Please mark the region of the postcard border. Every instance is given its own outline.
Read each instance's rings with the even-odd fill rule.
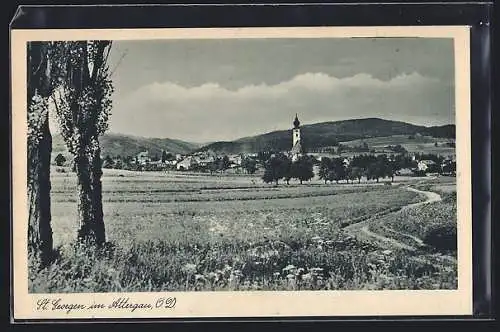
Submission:
[[[387,315],[391,316],[438,315],[472,315],[472,227],[471,148],[470,125],[471,120],[470,77],[470,27],[448,26],[424,26],[382,27],[312,27],[256,28],[117,29],[11,30],[12,70],[12,90],[12,151],[17,153],[12,155],[13,205],[14,226],[13,230],[14,304],[14,319],[149,318],[230,317],[353,316]],[[455,95],[457,132],[467,134],[457,136],[457,168],[458,236],[459,285],[457,291],[385,291],[267,292],[174,292],[168,293],[178,298],[178,305],[175,311],[166,312],[162,315],[156,310],[126,316],[124,312],[88,312],[84,315],[59,313],[35,312],[34,305],[40,298],[49,296],[67,298],[74,302],[108,301],[110,297],[130,297],[138,300],[154,298],[164,293],[50,294],[27,294],[26,208],[26,120],[26,50],[25,43],[30,40],[111,39],[116,40],[181,38],[286,38],[290,38],[410,37],[453,38],[455,47]]]

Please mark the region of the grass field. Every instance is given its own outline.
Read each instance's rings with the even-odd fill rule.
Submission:
[[[456,261],[431,259],[435,253],[424,250],[413,252],[396,247],[387,247],[370,239],[349,235],[344,228],[369,216],[381,216],[370,226],[385,236],[390,235],[378,225],[389,225],[393,231],[405,231],[421,237],[418,216],[427,211],[426,219],[432,219],[437,210],[441,213],[437,222],[453,220],[455,210],[423,206],[410,217],[406,216],[397,217],[399,209],[425,199],[423,195],[407,190],[406,186],[415,180],[399,178],[391,187],[381,184],[354,184],[324,185],[319,179],[303,185],[296,184],[265,185],[258,177],[219,175],[215,176],[174,173],[146,173],[106,170],[103,179],[103,202],[107,238],[112,244],[103,249],[94,250],[73,245],[76,233],[75,174],[52,172],[52,220],[55,244],[59,247],[60,258],[51,266],[33,276],[30,285],[31,292],[136,291],[182,290],[237,290],[356,289],[417,289],[456,288]],[[449,180],[428,180],[427,187],[440,187],[451,192]],[[453,202],[438,202],[449,207]],[[392,234],[396,241],[402,237]]]

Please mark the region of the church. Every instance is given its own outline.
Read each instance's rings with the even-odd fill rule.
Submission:
[[[300,122],[298,118],[298,117],[297,113],[293,122],[292,137],[292,148],[290,152],[291,157],[293,162],[295,161],[303,154],[303,150],[301,142]]]

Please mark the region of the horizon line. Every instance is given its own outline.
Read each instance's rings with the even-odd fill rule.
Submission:
[[[278,129],[258,134],[242,136],[237,138],[226,140],[214,140],[203,142],[198,142],[194,141],[175,138],[170,137],[144,136],[133,134],[129,134],[121,132],[116,132],[110,131],[105,133],[104,135],[108,134],[115,135],[120,135],[137,138],[150,139],[167,139],[180,141],[193,144],[201,145],[205,145],[220,142],[231,142],[251,137],[269,134],[274,132],[287,130],[291,130],[291,128],[287,129]],[[431,127],[456,126],[456,123],[447,123],[439,125],[425,125],[417,124],[410,122],[398,120],[391,120],[386,118],[376,117],[365,117],[363,118],[350,118],[339,120],[325,121],[310,123],[303,123],[301,119],[301,127],[319,124],[324,123],[330,123],[351,121],[362,120],[382,120],[390,122],[394,122],[403,123],[411,125],[429,128]]]

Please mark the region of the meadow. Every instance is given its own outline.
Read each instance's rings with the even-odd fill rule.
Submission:
[[[420,224],[447,224],[456,222],[453,199],[422,205],[408,217],[410,210],[403,207],[426,200],[425,195],[407,189],[408,185],[418,186],[414,179],[397,178],[392,185],[370,183],[352,184],[324,184],[318,179],[302,185],[294,182],[277,186],[265,184],[256,176],[240,175],[200,175],[179,172],[165,173],[106,170],[103,179],[103,202],[108,246],[97,249],[75,244],[76,228],[75,174],[52,172],[52,221],[55,244],[58,248],[58,258],[50,267],[31,275],[30,292],[72,292],[222,290],[374,289],[423,289],[456,288],[456,262],[451,251],[443,251],[423,245],[416,250],[394,244],[425,237],[426,228]],[[391,237],[392,244],[346,230],[370,217],[369,227],[381,237]],[[452,196],[449,180],[430,180],[419,185],[422,190],[442,186]],[[449,259],[435,259],[439,255]]]

